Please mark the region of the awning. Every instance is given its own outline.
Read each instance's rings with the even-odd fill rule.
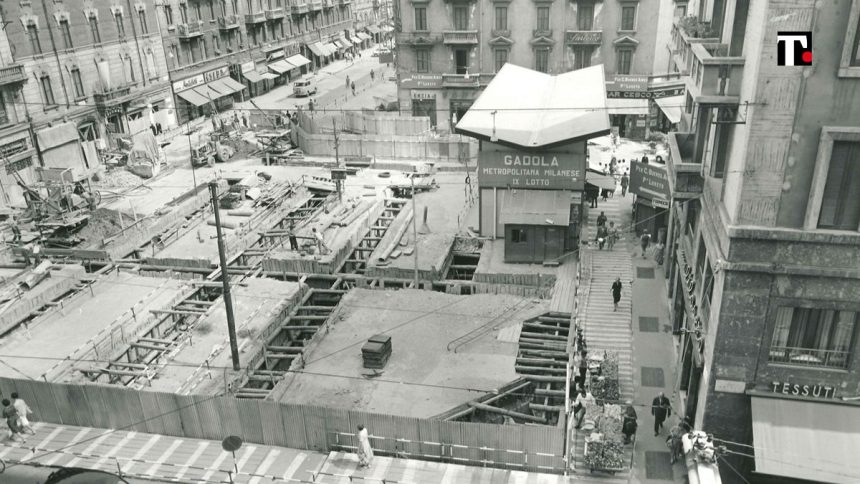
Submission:
[[[214,89],[209,87],[208,84],[205,84],[192,89],[199,94],[208,101],[214,101],[219,98],[223,96],[220,92]]]
[[[311,61],[305,57],[301,55],[293,55],[285,60],[295,67],[301,67],[305,65],[310,64]]]
[[[229,77],[225,77],[209,83],[208,86],[213,88],[217,91],[221,93],[222,97],[243,91],[246,87],[242,84]]]
[[[295,68],[293,65],[286,61],[282,60],[272,63],[268,64],[268,68],[277,73],[282,74],[286,73]]]
[[[344,46],[345,48],[349,48],[353,47],[352,43],[348,40],[344,38],[341,38],[340,41]]]
[[[336,48],[341,49],[345,48],[345,45],[339,40],[334,40],[332,43],[334,44]]]
[[[359,32],[355,35],[362,41],[366,41],[371,39],[370,35],[366,34],[368,33],[361,32]]]
[[[506,190],[502,197],[500,220],[502,224],[537,225],[542,225],[568,227],[570,211],[570,197],[569,192],[557,190]]]
[[[685,103],[685,99],[684,96],[674,96],[655,99],[655,102],[671,123],[679,123],[681,119],[682,110]]]
[[[318,42],[313,42],[306,45],[311,52],[315,55],[319,57],[324,57],[327,55],[322,45]]]
[[[254,71],[247,71],[249,72],[244,72],[243,75],[247,80],[254,83],[261,82],[265,80],[260,73],[258,73]]]
[[[860,453],[860,410],[857,406],[752,396],[752,416],[756,472],[771,475],[840,484],[860,483],[860,467],[857,463],[857,457]],[[808,390],[798,386],[798,392],[807,391],[811,397],[815,387],[810,384]]]
[[[381,33],[380,29],[376,26],[374,25],[370,25],[372,26],[367,26],[366,29],[372,34],[379,34]]]
[[[613,98],[606,98],[606,105],[609,115],[647,115],[649,111],[647,99],[635,99]]]
[[[194,89],[190,89],[182,91],[175,94],[189,103],[199,107],[205,105],[210,101],[206,97],[198,93]]]
[[[336,46],[332,43],[327,43],[322,46],[328,51],[328,55],[334,55],[337,51],[338,50]]]
[[[609,175],[605,175],[593,172],[589,170],[586,173],[586,183],[596,186],[602,190],[616,190],[616,182],[615,178]]]

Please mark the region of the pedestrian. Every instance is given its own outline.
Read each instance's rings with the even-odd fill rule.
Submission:
[[[587,185],[587,195],[591,203],[591,208],[597,208],[597,199],[599,195],[599,188],[593,185]]]
[[[42,249],[41,243],[41,239],[36,241],[34,245],[32,250],[32,254],[34,259],[35,266],[37,266],[41,263],[42,259],[41,249]]]
[[[370,71],[371,82],[373,82],[375,79],[375,71],[373,70]]]
[[[242,122],[245,129],[247,129],[249,126],[249,119],[248,114],[247,112],[243,112],[242,115]]]
[[[683,451],[682,440],[683,435],[690,433],[691,427],[686,417],[684,419],[679,421],[676,425],[671,428],[666,442],[671,454],[670,459],[670,463],[673,464],[676,462],[677,458],[681,456]]]
[[[312,230],[313,236],[315,240],[317,247],[318,253],[322,255],[326,254],[329,250],[324,240],[322,233],[314,227]]]
[[[661,392],[653,399],[651,413],[655,419],[654,428],[655,436],[658,436],[661,429],[662,429],[663,423],[671,414],[671,406],[670,402],[663,392]]]
[[[659,241],[655,244],[654,251],[654,259],[658,266],[662,266],[664,259],[664,252],[665,246]]]
[[[625,171],[621,178],[622,196],[622,197],[626,197],[627,189],[628,191],[629,182],[629,178],[627,172],[628,171]]]
[[[597,218],[596,222],[598,227],[605,226],[607,221],[607,218],[604,211],[601,211]]]
[[[649,230],[645,230],[640,238],[640,244],[642,251],[642,258],[645,259],[646,257],[647,250],[650,244],[651,240],[651,236],[648,231]]]
[[[611,221],[607,230],[607,238],[608,250],[612,250],[618,238],[618,231],[615,225],[614,221]]]
[[[608,235],[607,229],[605,225],[600,225],[597,230],[596,242],[598,242],[599,250],[602,250],[606,242]]]
[[[643,155],[643,156],[641,160],[642,163],[647,165],[649,163],[649,159],[648,159],[647,155]]]
[[[608,189],[603,189],[601,195],[603,201],[607,201],[609,196],[610,190]]]
[[[12,403],[18,414],[19,420],[23,431],[26,431],[35,436],[35,432],[29,422],[29,416],[33,414],[33,412],[24,400],[20,398],[17,392],[11,393]]]
[[[6,421],[8,427],[11,434],[11,438],[13,441],[24,442],[26,441],[22,434],[22,428],[21,428],[19,416],[16,409],[8,399],[3,399],[1,403],[3,407],[2,416]]]
[[[360,468],[369,468],[374,454],[369,439],[368,433],[365,427],[359,424],[358,429],[358,446],[357,450]]]
[[[576,398],[574,408],[574,414],[576,423],[575,428],[579,429],[586,414],[586,405],[589,404],[593,405],[597,403],[592,393],[583,387],[580,391]]]
[[[346,87],[349,88],[350,86],[351,80],[350,82],[350,78],[347,74],[346,79]]]
[[[628,444],[634,441],[636,432],[638,428],[637,414],[631,400],[626,402],[627,406],[623,418],[622,429],[622,433],[624,436],[624,443]]]
[[[613,283],[611,287],[611,291],[613,299],[614,308],[613,311],[617,311],[618,305],[620,301],[621,297],[622,289],[623,285],[622,284],[619,275]]]
[[[295,233],[295,225],[293,220],[291,220],[289,226],[288,230],[287,232],[291,251],[299,251],[299,247]]]
[[[586,375],[587,369],[587,360],[585,351],[580,351],[575,354],[573,362],[573,366],[577,372],[574,378],[574,391],[578,391],[579,388],[585,388]]]
[[[13,236],[12,240],[13,244],[18,245],[21,241],[21,232],[18,223],[17,217],[13,216],[10,221],[10,225]]]
[[[351,89],[354,96],[356,95],[356,87],[354,81],[351,84]]]

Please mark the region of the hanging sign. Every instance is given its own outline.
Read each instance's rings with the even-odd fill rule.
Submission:
[[[648,199],[659,199],[667,201],[670,199],[670,192],[668,180],[668,175],[665,167],[656,165],[645,164],[641,162],[631,161],[630,180],[630,192]]]

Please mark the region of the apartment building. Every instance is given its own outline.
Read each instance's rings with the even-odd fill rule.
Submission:
[[[663,23],[670,24],[671,12],[665,14],[661,0],[620,1],[500,0],[397,0],[401,30],[398,34],[399,103],[406,109],[411,106],[414,115],[429,115],[434,125],[445,131],[462,116],[496,72],[507,62],[543,72],[556,74],[600,64],[604,65],[606,76],[613,84],[612,92],[623,92],[628,77],[644,78],[647,89],[654,64],[655,48],[661,14],[670,18]],[[614,123],[645,129],[648,111],[648,94],[641,96],[618,96],[610,102],[610,115],[631,116],[630,120],[617,118]]]
[[[676,3],[688,13],[674,22],[668,46],[674,68],[685,78],[686,90],[679,131],[670,134],[670,159],[667,164],[672,195],[668,223],[667,273],[672,298],[673,324],[681,347],[677,385],[687,415],[727,446],[726,465],[720,465],[723,482],[857,482],[860,476],[856,458],[860,447],[860,246],[860,0],[707,0]],[[779,32],[810,33],[792,46],[799,64],[779,65],[780,51],[791,56]],[[811,65],[799,65],[810,46]]]

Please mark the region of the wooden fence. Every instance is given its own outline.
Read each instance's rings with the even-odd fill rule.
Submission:
[[[91,384],[75,385],[5,378],[0,378],[0,393],[5,396],[16,391],[33,409],[38,420],[57,424],[145,432],[185,438],[220,440],[230,435],[241,436],[245,442],[325,452],[345,449],[354,444],[351,437],[358,425],[365,425],[372,435],[373,447],[380,453],[466,464],[508,468],[518,470],[562,473],[564,466],[564,429],[549,426],[501,425],[443,421],[385,415],[316,406],[288,404],[252,399],[238,399],[228,396],[188,395],[132,390],[121,387]]]

